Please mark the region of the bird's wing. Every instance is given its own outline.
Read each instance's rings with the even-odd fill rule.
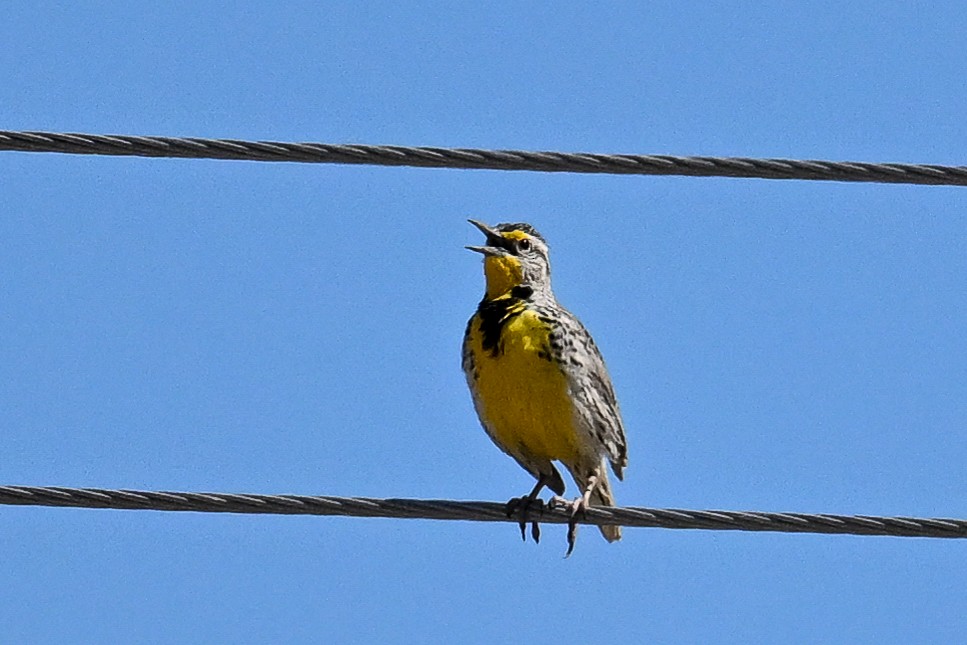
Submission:
[[[561,364],[569,382],[569,386],[579,414],[583,420],[585,429],[591,434],[588,438],[592,445],[599,446],[608,457],[613,471],[620,480],[623,476],[623,470],[627,465],[627,443],[619,408],[610,377],[600,352],[591,336],[580,321],[568,312],[560,318],[562,333],[556,335]]]

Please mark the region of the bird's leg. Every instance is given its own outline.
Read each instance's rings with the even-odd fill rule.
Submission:
[[[514,498],[508,501],[505,507],[506,514],[509,518],[519,513],[520,520],[519,524],[522,536],[522,540],[526,541],[526,520],[528,513],[532,506],[536,506],[538,510],[543,510],[543,501],[538,496],[542,489],[546,486],[548,477],[540,475],[536,484],[528,496]],[[531,534],[535,543],[539,543],[540,535],[540,529],[537,519],[532,522],[532,529]]]
[[[599,480],[598,475],[592,474],[588,479],[582,495],[574,500],[567,500],[561,497],[555,497],[552,502],[570,510],[570,518],[568,524],[568,529],[567,538],[568,546],[565,557],[569,557],[575,548],[578,525],[578,519],[584,517],[587,509],[590,505],[590,497]]]

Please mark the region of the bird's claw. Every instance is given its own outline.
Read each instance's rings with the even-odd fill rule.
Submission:
[[[575,547],[578,527],[578,520],[584,518],[589,504],[588,496],[584,496],[571,500],[556,496],[551,501],[552,506],[569,511],[569,516],[567,538],[568,547],[565,556],[566,559],[572,554]]]
[[[522,540],[526,542],[526,529],[528,516],[532,511],[536,511],[539,517],[543,512],[544,504],[542,499],[527,496],[510,499],[505,506],[505,511],[508,518],[518,516]],[[538,520],[533,520],[531,526],[531,535],[535,543],[539,543],[540,539],[540,529]]]

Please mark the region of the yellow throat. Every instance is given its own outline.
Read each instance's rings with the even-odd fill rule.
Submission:
[[[515,287],[521,284],[523,277],[521,263],[517,258],[510,256],[487,256],[484,261],[484,269],[486,281],[486,300],[492,300],[506,294]]]
[[[523,279],[522,267],[519,259],[513,256],[486,256],[484,263],[484,267],[487,286],[486,291],[486,299],[491,300],[507,293],[515,287],[520,285]],[[506,239],[518,240],[528,237],[526,233],[519,231],[510,231],[502,234]]]

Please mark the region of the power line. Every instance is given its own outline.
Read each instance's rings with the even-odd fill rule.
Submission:
[[[967,186],[967,167],[955,166],[650,155],[624,155],[445,148],[269,142],[213,139],[0,131],[0,150],[124,156],[225,159],[259,161],[358,164],[423,167],[618,174],[708,176]],[[320,496],[202,493],[44,487],[0,486],[0,505],[265,514],[318,515],[483,521],[510,521],[501,503],[442,500],[389,499]],[[967,520],[953,519],[667,509],[637,507],[617,508],[593,507],[580,523],[680,529],[730,530],[948,538],[967,538]],[[527,519],[556,524],[569,522],[567,509],[548,507],[538,515],[532,512]]]
[[[353,497],[176,492],[52,487],[0,486],[0,504],[9,505],[218,513],[342,516],[499,522],[518,521],[507,517],[503,503],[470,501],[366,498]],[[676,529],[726,530],[944,538],[967,538],[967,520],[957,519],[831,515],[822,514],[750,512],[706,510],[702,511],[635,507],[614,508],[592,507],[580,524],[617,524],[628,527],[644,527]],[[530,511],[527,520],[560,525],[569,521],[569,514],[566,509],[550,506],[540,513]]]
[[[286,162],[354,164],[425,167],[637,175],[680,175],[684,176],[783,179],[967,186],[967,166],[959,166],[722,157],[577,153],[537,151],[302,143],[195,138],[10,131],[0,131],[0,150],[122,156],[221,159]]]

